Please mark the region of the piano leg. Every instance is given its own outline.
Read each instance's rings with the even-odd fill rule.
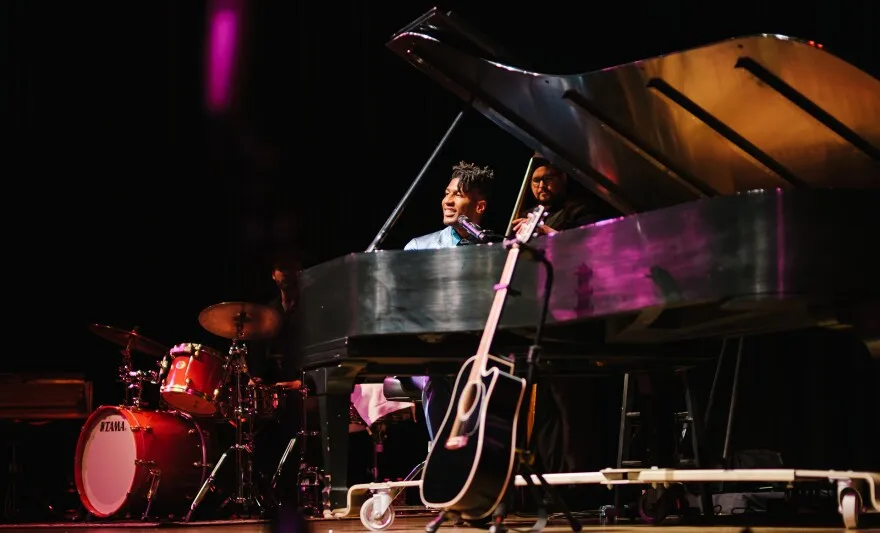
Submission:
[[[348,394],[329,394],[318,396],[319,414],[321,426],[321,434],[322,452],[325,476],[325,483],[330,484],[330,510],[345,509],[348,490],[347,470],[348,466],[349,438],[348,434],[350,411],[350,393]]]
[[[349,427],[351,396],[357,372],[349,373],[341,367],[328,367],[307,371],[306,375],[314,384],[314,394],[317,398],[320,424],[320,435],[325,483],[329,484],[329,510],[344,509],[347,505],[348,481],[347,477],[349,446]]]

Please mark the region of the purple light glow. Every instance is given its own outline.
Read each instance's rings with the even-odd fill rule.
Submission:
[[[236,49],[236,42],[239,18],[238,7],[239,2],[234,0],[212,2],[213,8],[209,17],[207,91],[207,106],[214,113],[225,111],[230,105],[232,98],[232,88],[235,71]]]
[[[687,280],[704,279],[713,275],[713,251],[710,240],[713,234],[705,231],[706,222],[701,213],[683,212],[677,218],[665,217],[663,226],[656,226],[651,216],[638,215],[613,219],[556,234],[547,243],[545,252],[557,271],[570,273],[556,276],[548,313],[556,320],[567,321],[592,315],[597,316],[634,311],[670,303],[675,304],[682,298],[698,299],[700,294],[665,292],[681,283],[687,288]],[[538,274],[538,287],[543,287],[546,275],[541,268]]]

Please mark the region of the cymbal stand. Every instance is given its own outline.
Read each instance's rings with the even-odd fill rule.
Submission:
[[[239,504],[246,514],[251,503],[262,510],[262,502],[252,481],[253,459],[253,431],[254,413],[252,409],[245,410],[241,384],[242,375],[247,372],[246,356],[247,348],[241,341],[243,326],[243,318],[241,314],[236,321],[237,331],[230,348],[227,360],[228,369],[235,375],[235,390],[239,391],[233,412],[236,420],[236,441],[222,455],[194,499],[184,521],[188,522],[197,507],[212,487],[217,474],[231,452],[235,453],[236,470],[238,473],[235,493],[224,501],[221,508],[230,503]],[[243,428],[247,424],[247,431]]]
[[[298,495],[298,507],[304,510],[310,516],[323,516],[325,510],[330,508],[329,499],[329,485],[327,481],[325,472],[320,468],[309,464],[306,456],[309,438],[319,436],[321,432],[309,430],[307,422],[307,401],[309,390],[306,384],[305,374],[303,374],[301,387],[299,391],[301,395],[301,428],[297,435],[301,441],[298,473],[297,477]]]
[[[138,330],[136,325],[132,330],[132,334],[121,352],[123,359],[122,365],[118,369],[119,381],[126,385],[123,406],[138,409],[148,404],[142,401],[143,385],[145,381],[155,384],[157,379],[157,372],[153,371],[149,372],[139,371],[132,370],[132,346]]]

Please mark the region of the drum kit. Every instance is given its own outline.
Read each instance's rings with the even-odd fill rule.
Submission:
[[[128,331],[96,324],[89,327],[96,335],[123,347],[118,379],[125,385],[125,400],[121,406],[101,406],[86,420],[77,443],[75,459],[75,481],[83,506],[93,517],[104,518],[141,514],[141,520],[151,516],[174,516],[186,510],[186,522],[209,491],[214,491],[218,473],[230,454],[235,460],[235,489],[222,505],[237,504],[247,513],[252,509],[265,510],[266,499],[252,482],[255,421],[273,416],[285,396],[279,387],[248,383],[246,341],[273,338],[281,324],[281,314],[267,306],[245,302],[225,302],[205,308],[199,315],[199,324],[213,334],[231,340],[227,354],[198,343],[184,343],[168,348],[143,336],[135,329]],[[210,421],[230,421],[235,428],[235,442],[212,464],[219,447],[209,425]],[[135,370],[131,359],[135,351],[158,359],[158,370]],[[151,410],[142,397],[146,385],[158,385],[160,405]],[[292,439],[278,465],[276,478],[295,443]],[[188,510],[180,506],[190,502]]]

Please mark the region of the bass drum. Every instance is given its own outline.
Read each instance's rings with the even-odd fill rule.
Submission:
[[[75,454],[75,481],[82,504],[93,516],[101,518],[144,514],[152,487],[154,495],[150,504],[149,515],[158,517],[181,516],[186,512],[210,471],[210,462],[216,447],[210,434],[204,430],[188,415],[173,411],[148,411],[112,406],[101,406],[89,417],[81,431]]]

